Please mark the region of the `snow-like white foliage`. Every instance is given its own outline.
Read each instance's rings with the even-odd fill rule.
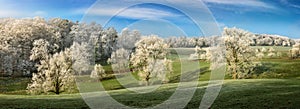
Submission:
[[[49,50],[48,54],[53,54],[62,50],[66,47],[65,44],[69,37],[65,37],[67,36],[70,30],[70,26],[72,26],[71,22],[57,18],[53,20],[46,21],[45,19],[38,17],[33,18],[18,19],[10,18],[6,18],[0,19],[0,45],[5,47],[8,49],[2,53],[2,56],[0,56],[0,60],[6,56],[4,55],[10,55],[14,62],[8,62],[13,64],[14,75],[28,74],[24,72],[30,72],[35,71],[34,64],[40,60],[36,57],[35,61],[30,61],[30,56],[32,56],[32,49],[38,45],[43,45],[33,41],[42,40],[47,41],[51,47],[55,46],[59,50],[55,51]],[[0,68],[2,72],[6,73],[9,69],[4,69],[4,67],[9,64],[1,63],[4,61],[0,61]],[[39,54],[35,52],[36,56]],[[37,48],[34,49],[37,50]]]
[[[277,52],[276,55],[278,57],[282,57],[282,52]]]
[[[261,34],[257,34],[257,36],[256,34],[254,38],[256,42],[256,44],[254,45],[259,46],[275,46],[273,45],[278,46],[291,46],[295,44],[295,41],[290,39],[287,37],[276,35]]]
[[[130,61],[132,65],[134,68],[134,70],[138,72],[141,79],[142,80],[146,82],[146,85],[149,85],[149,80],[155,78],[151,75],[154,74],[168,73],[171,71],[166,71],[169,70],[173,69],[171,68],[166,68],[172,66],[168,63],[172,63],[170,61],[166,59],[168,53],[167,49],[170,47],[168,45],[164,43],[163,39],[162,39],[157,36],[151,35],[152,36],[145,37],[143,38],[135,44],[136,48],[135,52],[131,55],[131,57]],[[163,66],[160,67],[164,68],[168,69],[166,70],[160,71],[153,69],[153,66],[159,66],[155,64],[161,64],[160,60],[165,60],[162,62],[164,62]]]
[[[75,83],[74,72],[72,68],[72,63],[73,65],[71,54],[69,49],[66,49],[65,51],[58,53],[55,54],[50,58],[48,62],[44,61],[42,61],[40,67],[44,67],[37,69],[40,71],[36,74],[33,74],[31,85],[30,83],[27,88],[29,93],[35,94],[53,92],[56,94],[60,94],[62,92],[69,92],[73,91],[75,87]]]
[[[102,37],[101,35],[101,42],[100,44],[102,49],[99,51],[101,51],[100,53],[102,54],[101,58],[104,59],[108,59],[111,55],[111,53],[115,50],[117,42],[117,37],[118,39],[117,32],[114,28],[110,27],[110,28],[103,30],[101,33]]]
[[[260,52],[256,53],[256,55],[257,59],[261,59],[266,55],[264,53]]]
[[[276,54],[272,52],[273,53],[269,53],[268,56],[268,57],[272,58],[276,56]]]
[[[76,24],[73,26],[72,26],[70,34],[74,41],[80,44],[84,42],[93,44],[95,53],[96,61],[101,61],[108,59],[113,51],[115,50],[117,41],[117,33],[115,29],[111,27],[106,29],[103,29],[100,24],[93,23],[89,24],[81,23],[80,24]]]
[[[270,49],[269,47],[268,53],[268,57],[272,58],[276,56],[275,50],[272,46]]]
[[[204,49],[197,46],[196,45],[195,52],[195,53],[190,55],[189,59],[198,59],[203,60],[208,59],[206,57],[206,53],[207,53],[205,49],[204,51]]]
[[[293,58],[298,58],[300,55],[300,43],[296,43],[293,47],[293,48],[289,50],[290,57]]]
[[[66,19],[57,18],[53,18],[49,20],[48,23],[49,24],[53,26],[55,28],[54,31],[55,34],[52,41],[50,42],[53,44],[55,44],[59,46],[60,47],[58,51],[61,51],[65,49],[65,48],[69,48],[73,43],[72,35],[68,34],[71,32],[71,28],[74,24],[74,23]]]
[[[262,34],[257,34],[255,35],[249,36],[251,46],[290,46],[294,45],[296,41],[283,36],[276,35]],[[169,46],[176,48],[180,47],[187,48],[192,48],[196,46],[202,47],[206,47],[211,46],[212,42],[211,41],[213,37],[207,37],[203,38],[203,37],[198,38],[192,37],[191,38],[185,37],[168,37],[170,38],[166,38],[165,41],[167,43],[171,45]]]
[[[119,36],[117,40],[117,46],[118,48],[122,48],[130,51],[133,49],[134,49],[135,45],[135,43],[141,39],[141,33],[140,35],[139,31],[135,30],[131,31],[127,28],[124,28]]]
[[[111,58],[108,59],[108,63],[110,63],[114,72],[123,73],[127,72],[129,71],[128,67],[129,69],[129,58],[130,54],[129,51],[122,48],[120,49],[119,49],[112,53]]]
[[[167,75],[171,73],[173,71],[172,68],[172,61],[169,60],[165,58],[166,59],[160,60],[151,59],[148,63],[147,69],[145,69],[144,68],[145,72],[151,72],[149,76],[152,79],[158,79],[162,81],[163,83],[167,83],[169,81]],[[143,73],[139,73],[139,76],[142,78],[147,78],[147,73]]]
[[[263,58],[264,58],[265,54],[263,51],[263,50],[266,51],[266,49],[264,48],[260,49],[255,49],[255,52],[257,60],[259,60]]]
[[[172,47],[175,48],[181,47],[188,48],[192,48],[197,46],[202,47],[206,47],[210,46],[210,39],[205,38],[201,37],[199,38],[191,37],[193,38],[181,37],[168,37],[170,38],[166,38],[165,41],[167,43]]]
[[[271,49],[270,47],[268,51],[271,52],[275,52],[275,50],[272,46]]]
[[[7,48],[7,50],[3,52],[2,56],[0,56],[0,58],[5,58],[5,55],[9,55],[12,60],[13,61],[4,64],[2,60],[0,66],[2,70],[2,72],[7,73],[8,73],[12,70],[13,70],[14,75],[22,75],[24,72],[24,69],[28,69],[25,72],[29,72],[27,71],[31,69],[33,64],[32,63],[28,63],[28,65],[24,65],[29,61],[30,51],[32,47],[32,44],[35,39],[38,39],[43,37],[47,37],[51,38],[53,34],[52,35],[51,30],[52,26],[48,25],[46,21],[44,19],[36,17],[37,18],[31,19],[14,19],[10,18],[4,19],[0,19],[0,29],[1,27],[0,34],[0,45]],[[5,68],[11,68],[8,66],[12,66],[13,69],[7,69]],[[20,65],[21,62],[27,62],[22,64],[23,66]]]
[[[225,39],[226,51],[226,55],[228,70],[227,68],[228,73],[233,77],[231,78],[238,79],[243,78],[248,76],[248,74],[250,74],[253,68],[253,61],[255,58],[254,52],[253,51],[250,47],[250,42],[252,41],[248,38],[253,36],[253,34],[243,30],[235,28],[225,28],[224,31],[223,36]]]
[[[266,53],[267,51],[267,50],[264,46],[261,50],[262,53]]]
[[[102,33],[102,29],[101,25],[99,25],[95,23],[88,24],[84,23],[79,23],[81,24],[76,24],[73,26],[71,28],[72,31],[70,32],[70,36],[71,34],[74,40],[74,42],[76,42],[80,44],[83,42],[88,42],[90,39],[92,35],[96,35],[100,36],[101,31]]]
[[[212,37],[214,38],[210,38],[210,41],[213,46],[208,48],[206,48],[206,61],[210,62],[211,63],[210,67],[210,71],[211,69],[212,71],[220,68],[224,67],[224,66],[226,63],[226,49],[224,45],[225,45],[224,42],[225,42],[223,37]]]
[[[71,49],[71,55],[74,62],[73,64],[73,68],[76,72],[77,74],[81,75],[82,73],[87,71],[90,70],[90,65],[93,65],[95,60],[94,59],[94,55],[93,46],[91,44],[84,42],[83,42],[80,44],[76,42],[74,42],[70,49]]]
[[[105,71],[101,65],[100,64],[96,64],[94,67],[94,70],[91,72],[90,77],[91,78],[97,79],[101,79],[105,77],[106,75]]]
[[[59,46],[57,45],[51,46],[49,42],[43,39],[38,39],[40,40],[35,40],[33,43],[33,47],[31,51],[31,53],[30,60],[34,61],[47,60],[51,57],[51,53],[56,52],[58,50]]]

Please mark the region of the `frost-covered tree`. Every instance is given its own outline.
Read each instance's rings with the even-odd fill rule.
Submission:
[[[43,39],[38,39],[40,40],[35,40],[33,44],[33,47],[31,51],[30,60],[34,61],[38,61],[38,62],[42,60],[49,60],[49,59],[53,53],[54,53],[58,50],[59,46],[57,45],[51,46],[49,42]]]
[[[71,32],[69,33],[74,41],[80,44],[84,42],[88,43],[92,43],[94,47],[96,61],[105,61],[110,57],[111,53],[115,50],[118,36],[117,33],[117,31],[113,28],[112,27],[105,29],[102,28],[101,25],[94,23],[87,24],[83,23],[78,23],[71,27]]]
[[[282,46],[283,44],[283,39],[279,38],[276,38],[274,41],[274,45],[277,46]]]
[[[80,44],[76,42],[74,42],[70,49],[71,51],[71,55],[74,62],[73,64],[73,68],[76,72],[77,74],[81,75],[82,73],[90,70],[90,65],[93,65],[95,61],[94,59],[94,55],[93,46],[89,43],[83,42]]]
[[[146,71],[144,72],[151,72],[148,78],[147,75],[148,77],[147,73],[143,73],[139,73],[139,76],[142,78],[146,78],[161,80],[163,84],[164,83],[167,83],[169,81],[167,76],[169,76],[167,75],[173,72],[172,67],[172,61],[165,58],[166,59],[160,60],[158,60],[150,59],[148,63],[147,69],[143,69]],[[148,82],[147,84],[149,84]]]
[[[225,28],[224,30],[223,37],[225,38],[226,54],[227,63],[228,69],[227,68],[228,73],[232,76],[233,79],[239,79],[247,77],[251,72],[253,67],[253,60],[255,59],[255,55],[252,53],[254,53],[250,47],[250,42],[249,37],[252,37],[253,34],[243,30],[235,28]]]
[[[7,48],[7,51],[3,53],[8,56],[6,56],[6,59],[11,57],[11,62],[5,63],[2,64],[5,65],[9,65],[7,66],[3,66],[3,68],[10,68],[8,69],[3,69],[4,71],[2,72],[9,72],[13,69],[13,75],[19,75],[23,73],[24,73],[24,69],[29,69],[33,66],[27,65],[23,66],[22,67],[20,63],[26,62],[23,64],[25,64],[30,61],[29,60],[30,52],[34,39],[50,36],[51,32],[50,27],[45,20],[41,18],[27,19],[15,19],[10,18],[6,19],[1,19],[1,21],[0,44],[1,45]],[[44,30],[48,30],[46,31],[44,33]],[[0,62],[1,64],[3,61]]]
[[[206,50],[204,50],[204,49],[197,46],[196,45],[195,52],[195,53],[190,55],[190,57],[188,58],[192,59],[196,59],[205,60],[206,58]]]
[[[276,56],[275,50],[272,46],[270,49],[269,47],[268,53],[268,57],[272,58]]]
[[[116,51],[112,53],[111,58],[108,59],[108,63],[110,63],[114,72],[123,73],[124,73],[129,71],[128,67],[129,69],[129,58],[130,54],[129,51],[122,48],[120,49],[119,49]]]
[[[300,55],[300,43],[296,43],[293,47],[293,48],[289,50],[290,57],[294,59],[294,58],[298,58]]]
[[[80,44],[83,42],[89,42],[90,39],[92,35],[97,35],[97,37],[100,37],[100,33],[102,32],[102,28],[101,25],[99,25],[95,23],[85,24],[87,23],[78,23],[80,24],[76,24],[71,27],[70,36],[71,34],[71,36],[75,43],[76,42]]]
[[[32,47],[31,53],[30,60],[36,62],[35,66],[36,66],[38,71],[46,70],[49,67],[48,64],[44,64],[47,63],[49,63],[49,61],[52,56],[52,54],[56,53],[59,47],[56,44],[52,46],[49,42],[43,39],[38,39],[40,40],[35,40],[33,44],[33,49]],[[33,76],[37,77],[39,75],[35,74]]]
[[[116,30],[114,28],[110,27],[111,28],[108,28],[102,31],[101,34],[101,44],[100,44],[102,48],[101,53],[102,54],[101,59],[104,60],[108,60],[106,59],[110,58],[111,55],[114,50],[115,50],[117,42],[118,35],[116,34],[118,34]]]
[[[73,42],[76,42],[78,44],[84,43],[88,43],[92,44],[95,52],[95,58],[98,60],[100,60],[102,55],[103,49],[101,41],[101,32],[103,31],[102,26],[93,22],[93,23],[88,24],[84,23],[78,23],[72,26],[71,29],[70,33],[69,34],[69,38],[70,36],[72,40],[73,38],[72,44],[73,46]]]
[[[261,50],[262,53],[266,53],[267,51],[267,50],[264,46]]]
[[[256,49],[255,53],[258,60],[262,59],[265,55],[263,51],[262,50],[264,49]]]
[[[124,28],[119,36],[117,40],[117,48],[122,48],[126,50],[132,51],[133,48],[134,50],[135,44],[135,43],[141,39],[141,35],[139,31],[137,30],[130,31],[128,28]]]
[[[135,44],[136,48],[136,50],[132,55],[130,61],[136,72],[137,70],[139,77],[140,75],[140,79],[146,82],[146,85],[149,85],[151,79],[155,78],[154,77],[153,75],[157,73],[154,72],[157,72],[153,66],[156,66],[156,64],[160,64],[160,60],[164,60],[165,58],[164,65],[165,66],[161,66],[165,68],[167,67],[171,67],[172,66],[167,66],[169,62],[170,61],[167,61],[166,57],[168,53],[167,49],[170,47],[168,45],[164,43],[163,39],[162,39],[157,36],[151,35],[152,36],[145,37]],[[159,73],[163,73],[165,74],[170,72],[166,70],[170,70],[171,68],[166,68],[168,69]]]
[[[20,19],[8,18],[0,19],[0,26],[1,30],[0,35],[0,45],[4,46],[8,48],[9,49],[2,54],[9,55],[12,59],[12,64],[14,75],[18,75],[25,74],[35,71],[35,69],[32,65],[37,64],[30,61],[30,57],[32,53],[31,51],[35,46],[34,45],[34,41],[41,39],[45,41],[49,42],[50,46],[55,46],[57,45],[59,50],[55,52],[59,52],[61,50],[65,47],[63,41],[66,37],[62,37],[63,31],[60,31],[63,26],[56,25],[56,24],[52,22],[52,20],[48,21],[44,19],[39,17],[34,17],[36,18],[28,18]],[[9,69],[3,69],[4,71],[2,72],[5,72]],[[1,63],[4,61],[0,62]]]
[[[50,25],[53,26],[54,30],[55,36],[52,41],[51,43],[53,43],[59,46],[60,47],[58,51],[61,51],[65,49],[65,48],[69,48],[72,44],[73,40],[70,34],[69,36],[70,31],[71,33],[71,28],[75,23],[72,22],[72,21],[65,19],[57,18],[53,18],[48,21],[49,26]]]
[[[91,73],[90,78],[99,79],[101,79],[105,77],[106,75],[105,71],[101,65],[100,64],[96,64],[94,67],[94,69]]]
[[[277,57],[282,57],[282,52],[278,51],[276,54]]]
[[[75,88],[75,83],[74,72],[72,68],[73,61],[72,60],[71,54],[69,49],[66,49],[66,50],[59,53],[54,54],[49,60],[48,62],[44,61],[42,61],[40,66],[43,66],[43,69],[37,69],[39,70],[37,74],[33,74],[31,84],[29,84],[27,88],[29,93],[35,94],[53,92],[56,94],[60,94],[62,92],[70,92],[74,90]]]

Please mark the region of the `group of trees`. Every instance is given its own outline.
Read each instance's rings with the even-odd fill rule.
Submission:
[[[56,46],[60,46],[59,50],[63,48],[62,43],[67,40],[63,40],[65,32],[69,32],[64,29],[69,25],[74,25],[67,20],[58,19],[54,19],[47,21],[41,18],[27,19],[17,19],[7,18],[5,19],[0,19],[0,56],[0,60],[5,60],[0,62],[0,70],[2,76],[21,75],[26,75],[33,70],[34,63],[30,61],[31,50],[33,47],[33,42],[36,40],[43,39],[47,41]]]
[[[80,46],[83,45],[90,46],[91,50],[95,51],[95,53],[90,55],[96,56],[95,61],[102,61],[108,59],[116,46],[117,34],[116,30],[114,28],[110,28],[104,29],[99,25],[95,23],[86,24],[84,23],[75,23],[68,20],[57,18],[47,20],[37,17],[32,19],[30,18],[23,19],[5,18],[0,19],[0,76],[30,76],[32,73],[37,71],[37,67],[35,67],[36,64],[40,64],[41,59],[48,57],[34,57],[44,53],[49,54],[49,56],[62,51],[72,46],[74,42],[78,43]]]
[[[244,30],[235,28],[224,28],[223,35],[223,39],[225,46],[226,50],[227,72],[228,76],[229,75],[234,79],[249,78],[254,71],[256,67],[259,67],[259,62],[256,61],[266,57],[271,58],[278,57],[282,57],[282,52],[276,50],[272,47],[266,49],[265,47],[261,48],[253,48],[249,47],[258,45],[265,46],[294,46],[290,51],[289,49],[289,54],[291,58],[296,58],[300,57],[300,44],[290,39],[284,37],[269,35],[256,35]],[[208,47],[202,48],[202,46],[195,46],[195,53],[190,55],[190,59],[197,59],[209,61],[214,61],[212,56],[211,51],[216,49],[212,47]]]
[[[233,78],[233,79],[237,79],[246,78],[250,76],[255,66],[254,62],[255,58],[254,50],[250,48],[251,40],[252,42],[251,38],[254,34],[244,30],[235,28],[224,28],[223,35],[221,39],[224,43],[225,47],[224,48],[226,49],[224,54],[225,54],[224,58],[226,59],[227,70],[227,74]],[[203,59],[209,62],[218,61],[216,56],[214,55],[220,55],[221,57],[221,54],[216,54],[216,51],[222,51],[219,49],[224,49],[221,47],[209,47],[205,49],[204,49],[200,47],[196,46],[195,51],[195,53],[190,55],[191,60],[192,59]],[[212,64],[211,69],[215,68]]]
[[[200,37],[201,38],[192,37],[194,38],[182,37],[170,37],[165,39],[164,39],[166,43],[167,43],[171,46],[169,47],[176,48],[192,48],[197,46],[200,47],[206,47],[210,46],[211,42],[210,38]]]
[[[252,39],[251,45],[254,46],[293,46],[295,44],[295,40],[290,39],[287,37],[285,37],[277,35],[260,34],[259,34],[257,34],[253,36]]]
[[[113,28],[104,29],[99,25],[95,23],[86,24],[84,23],[75,23],[68,20],[57,18],[46,20],[37,16],[36,18],[27,18],[23,19],[5,18],[0,19],[0,76],[32,76],[32,83],[28,85],[29,92],[34,93],[53,92],[57,94],[61,92],[68,91],[74,87],[74,80],[73,75],[84,73],[90,70],[88,65],[92,65],[98,61],[105,61],[110,57],[116,46],[117,38],[117,31]],[[96,65],[97,70],[100,68],[99,65]],[[95,71],[97,73],[101,73],[101,71]]]
[[[244,30],[235,28],[224,28],[223,35],[223,40],[225,45],[226,51],[227,71],[228,75],[229,75],[234,79],[249,78],[253,72],[255,67],[257,67],[258,64],[254,62],[255,60],[264,58],[266,56],[272,58],[278,56],[276,57],[281,57],[282,55],[280,51],[276,53],[275,49],[271,46],[268,50],[264,47],[260,49],[260,48],[255,49],[250,47],[253,43],[253,39],[256,35]],[[216,49],[212,47],[204,48],[196,46],[195,49],[195,53],[190,55],[190,59],[197,59],[209,61],[214,61],[212,56],[211,51]],[[292,53],[294,57],[299,56],[299,54],[300,44],[296,44],[292,50],[289,51],[292,52]]]
[[[32,19],[31,18],[21,19],[6,18],[0,19],[0,70],[1,76],[32,76],[32,81],[27,88],[30,93],[36,93],[34,94],[53,92],[57,94],[64,92],[71,91],[74,89],[75,81],[74,75],[81,75],[90,74],[90,78],[102,78],[105,76],[105,72],[102,66],[96,63],[103,62],[109,62],[114,70],[123,73],[124,71],[128,72],[130,68],[138,72],[142,80],[146,81],[148,86],[150,79],[156,77],[160,77],[163,81],[167,81],[163,75],[168,72],[171,72],[171,61],[166,58],[168,46],[164,41],[164,40],[155,36],[147,36],[142,38],[140,33],[135,30],[131,31],[126,28],[119,35],[114,28],[103,29],[100,24],[92,23],[88,24],[84,23],[72,22],[71,21],[57,18],[48,20],[38,17]],[[94,69],[91,69],[90,65],[94,65]]]
[[[100,63],[106,62],[110,64],[115,72],[122,73],[133,72],[137,72],[141,80],[146,82],[146,86],[150,84],[152,79],[158,78],[164,82],[168,81],[166,76],[172,72],[172,61],[167,58],[169,47],[195,47],[195,54],[190,55],[192,59],[214,60],[211,51],[215,48],[209,47],[213,42],[217,37],[201,38],[174,37],[163,39],[153,35],[142,37],[138,30],[131,31],[127,28],[123,29],[119,35],[113,27],[105,29],[100,25],[95,23],[90,24],[74,22],[58,18],[47,20],[37,17],[32,19],[16,19],[10,18],[0,19],[0,76],[32,76],[32,82],[28,86],[29,93],[42,93],[53,92],[57,94],[64,92],[72,91],[75,87],[75,80],[74,75],[83,75],[90,74],[90,78],[96,78],[100,79],[105,77],[105,71]],[[246,78],[250,75],[255,65],[253,61],[255,57],[262,58],[266,54],[270,57],[278,56],[273,48],[266,50],[265,48],[253,50],[249,46],[261,45],[274,46],[294,46],[290,51],[291,57],[295,58],[300,56],[300,44],[295,45],[295,41],[284,37],[269,35],[256,35],[240,29],[234,28],[225,28],[223,34],[223,39],[226,47],[227,71],[234,79]],[[203,47],[208,47],[204,50]]]
[[[250,44],[250,46],[292,46],[297,42],[294,40],[290,39],[287,37],[285,37],[277,35],[259,34],[254,34],[251,36],[249,36]],[[168,37],[170,38],[166,38],[165,41],[166,43],[170,44],[171,47],[176,48],[181,48],[179,47],[186,48],[193,48],[197,46],[200,47],[208,47],[210,46],[212,42],[211,41],[213,37],[202,37],[198,38],[192,37],[191,38],[185,37]]]

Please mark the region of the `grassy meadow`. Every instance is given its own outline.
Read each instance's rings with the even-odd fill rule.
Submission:
[[[288,51],[292,47],[273,47],[276,51],[282,53],[282,57],[276,57],[272,58],[266,57],[260,60],[261,66],[255,69],[254,76],[248,79],[237,80],[233,80],[226,76],[224,82],[223,86],[216,100],[213,104],[211,108],[296,108],[300,106],[300,59],[291,60],[288,56]],[[104,66],[105,70],[110,74],[100,82],[98,81],[90,80],[88,76],[79,77],[80,80],[84,80],[85,81],[79,84],[81,88],[84,88],[84,92],[91,92],[101,85],[114,99],[125,105],[137,108],[141,108],[150,106],[154,106],[168,99],[174,92],[178,85],[182,76],[186,76],[186,78],[193,78],[198,81],[198,86],[193,97],[186,107],[187,109],[194,108],[199,108],[200,103],[204,93],[210,77],[209,63],[202,60],[198,61],[192,60],[188,60],[189,54],[194,53],[194,49],[177,48],[172,50],[169,57],[173,62],[174,72],[169,75],[169,82],[163,85],[153,92],[147,93],[135,93],[124,88],[119,82],[116,77],[126,82],[121,83],[132,88],[138,86],[137,83],[131,82],[131,75],[137,79],[137,73],[112,74],[112,68],[108,65]],[[2,77],[0,80],[0,108],[88,108],[88,106],[81,97],[79,93],[55,95],[27,95],[26,90],[27,85],[30,81],[30,78],[8,78]],[[194,71],[200,72],[200,76],[196,77],[188,74]],[[180,56],[176,55],[176,52],[180,52]],[[153,82],[154,86],[160,82]],[[182,68],[185,72],[181,73]],[[140,86],[137,88],[145,88]],[[252,47],[255,48],[262,48],[260,47]]]

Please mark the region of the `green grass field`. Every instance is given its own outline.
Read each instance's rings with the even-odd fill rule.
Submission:
[[[300,107],[300,91],[300,79],[250,79],[248,80],[225,80],[223,87],[218,97],[212,106],[212,108],[293,108]],[[1,108],[89,108],[82,99],[79,94],[47,95],[10,95],[0,94],[0,102]],[[167,88],[155,91],[150,93],[144,94],[138,94],[126,91],[127,90],[117,90],[112,92],[111,96],[119,102],[129,106],[136,107],[142,107],[153,106],[162,102],[170,96],[174,92],[174,88]],[[205,87],[199,85],[196,92],[186,108],[195,108],[199,107],[202,97],[205,91]],[[173,83],[166,86],[172,86],[177,85]],[[170,105],[176,105],[175,103]],[[147,101],[151,100],[151,102]]]
[[[223,86],[219,95],[211,108],[295,108],[300,107],[300,63],[300,59],[292,60],[287,57],[285,54],[283,57],[265,58],[261,60],[262,65],[255,70],[252,79],[232,80],[228,77],[225,78]],[[170,79],[169,83],[164,85],[155,91],[143,94],[135,93],[126,90],[114,76],[111,76],[101,81],[103,86],[114,99],[125,105],[139,108],[151,106],[154,106],[168,99],[174,92],[177,86],[181,76],[185,76],[189,78],[194,78],[193,75],[189,75],[189,71],[196,71],[200,72],[200,76],[195,78],[199,83],[196,91],[193,97],[186,107],[187,108],[198,108],[204,93],[210,77],[209,63],[204,61],[197,61],[187,60],[190,53],[193,53],[193,49],[182,49],[179,48],[171,50],[172,55],[169,58],[173,60],[174,72],[170,75]],[[88,108],[87,105],[78,93],[71,94],[51,95],[27,95],[26,90],[27,85],[30,81],[30,78],[6,78],[2,77],[0,80],[0,108]],[[97,81],[92,81],[87,77],[80,77],[81,79],[86,80],[80,87],[84,87],[85,92],[90,92],[95,91],[95,88],[101,84]],[[132,78],[128,78],[132,74],[124,74],[119,75],[123,81],[128,81],[122,84],[135,87],[134,83],[129,80]],[[290,47],[272,47],[277,51],[288,54],[287,53]],[[110,66],[103,66],[110,74],[112,71]],[[182,68],[190,70],[186,72],[181,73]],[[180,56],[176,55],[176,51],[182,52]],[[137,73],[133,73],[133,76],[136,77]],[[145,88],[147,87],[140,86],[138,88]],[[178,57],[182,57],[181,61]],[[262,48],[260,47],[252,47],[255,48]]]

